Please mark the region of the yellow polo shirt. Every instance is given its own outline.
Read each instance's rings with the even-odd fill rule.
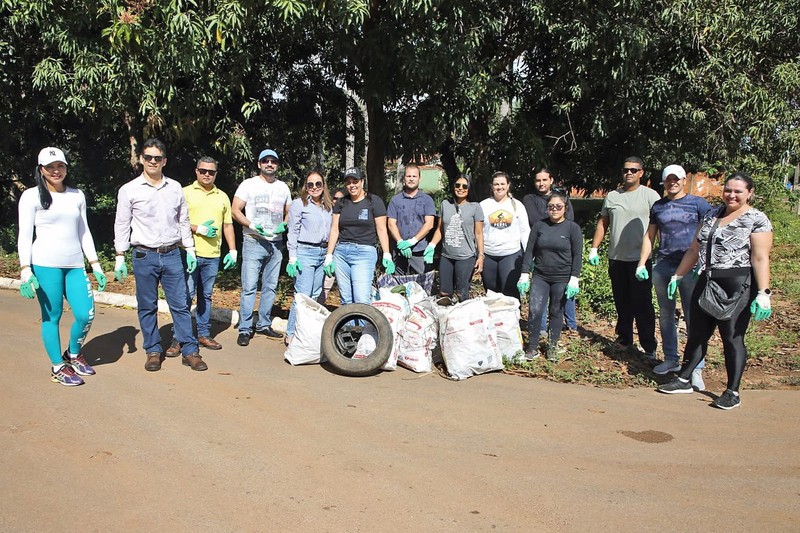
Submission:
[[[208,192],[196,181],[182,189],[187,203],[190,222],[193,225],[200,225],[209,220],[213,221],[212,225],[218,228],[216,237],[212,238],[198,234],[193,234],[197,256],[208,258],[219,258],[223,232],[223,224],[232,224],[231,205],[229,196],[215,186]]]

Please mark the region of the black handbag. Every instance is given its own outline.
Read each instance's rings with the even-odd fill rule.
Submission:
[[[705,271],[706,285],[699,297],[699,306],[708,314],[718,320],[729,320],[737,314],[747,302],[745,297],[751,285],[751,275],[749,271],[746,279],[739,290],[730,297],[714,278],[714,271],[711,267],[711,250],[714,233],[719,223],[719,216],[723,214],[721,209],[709,233],[706,251],[706,267]]]

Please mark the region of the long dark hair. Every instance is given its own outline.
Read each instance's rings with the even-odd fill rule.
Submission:
[[[42,165],[37,165],[34,172],[34,179],[39,192],[39,196],[41,207],[46,210],[52,205],[52,196],[47,186],[46,181],[41,172]],[[69,179],[69,174],[68,172],[63,181],[65,187],[73,187]]]

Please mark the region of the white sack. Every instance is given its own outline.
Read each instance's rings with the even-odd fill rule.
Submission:
[[[523,349],[522,334],[519,324],[520,318],[520,300],[498,293],[489,290],[486,296],[481,298],[485,303],[494,322],[497,336],[497,345],[502,357],[508,360],[515,359]]]
[[[440,339],[443,356],[447,370],[451,377],[457,380],[465,379],[477,374],[503,369],[503,359],[498,349],[494,322],[485,303],[479,299],[471,299],[448,308],[444,317],[440,322]]]
[[[321,354],[321,334],[323,325],[330,312],[316,301],[303,294],[295,294],[296,314],[296,328],[291,342],[284,355],[285,359],[292,365],[311,364],[316,364],[324,360]]]
[[[436,340],[438,335],[438,317],[436,313],[435,304],[429,300],[423,300],[413,305],[404,327],[400,332],[400,340],[398,348],[398,363],[403,366],[415,372],[423,373],[432,371],[433,361],[433,351],[437,344]]]

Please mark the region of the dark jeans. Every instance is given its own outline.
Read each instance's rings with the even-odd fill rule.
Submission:
[[[135,247],[131,253],[136,284],[137,311],[143,338],[142,346],[145,352],[162,352],[161,340],[157,322],[158,302],[158,286],[160,282],[165,295],[173,321],[174,337],[181,345],[181,351],[184,356],[189,355],[198,351],[197,339],[194,335],[189,307],[186,280],[184,274],[185,268],[179,248],[163,254]]]
[[[567,299],[565,292],[568,281],[558,282],[549,282],[534,274],[531,278],[531,285],[529,301],[529,318],[528,322],[529,342],[534,347],[539,335],[539,328],[545,313],[545,309],[549,300],[548,314],[549,318],[549,344],[554,347],[560,338],[563,327],[564,310]]]
[[[485,255],[482,275],[482,279],[485,289],[504,294],[505,295],[519,299],[519,293],[516,287],[520,277],[523,256],[521,250],[515,253],[505,256],[497,256]]]
[[[753,276],[750,294],[742,296],[741,310],[730,320],[720,321],[707,314],[699,305],[699,297],[706,285],[706,276],[701,276],[691,297],[691,320],[688,325],[688,336],[684,353],[684,361],[678,376],[685,379],[690,379],[692,372],[703,359],[708,342],[716,327],[719,331],[723,346],[726,370],[728,378],[727,389],[738,391],[747,358],[747,352],[744,339],[751,317],[749,306],[757,293],[757,287]],[[729,297],[741,289],[748,273],[727,277],[715,277],[721,287],[725,290]]]
[[[460,302],[469,299],[470,284],[475,267],[476,257],[457,260],[451,259],[441,256],[439,265],[440,287],[440,295],[453,296],[454,290]]]
[[[632,262],[609,260],[609,274],[617,317],[616,333],[624,344],[633,344],[633,324],[635,320],[642,349],[646,352],[654,352],[658,346],[655,336],[655,313],[652,301],[652,264],[649,259],[645,265],[650,275],[650,279],[643,281],[636,280],[635,273],[638,262]]]

